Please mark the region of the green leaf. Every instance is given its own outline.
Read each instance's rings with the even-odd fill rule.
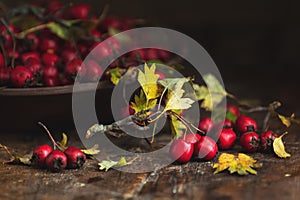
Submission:
[[[108,72],[110,76],[110,81],[115,85],[117,85],[120,80],[122,77],[122,75],[119,68],[114,68],[108,71]]]
[[[47,24],[47,26],[50,30],[51,32],[55,34],[59,37],[65,40],[70,40],[72,39],[72,35],[71,35],[69,30],[68,28],[63,26],[59,24],[54,22],[51,22]]]
[[[160,75],[155,74],[156,66],[155,64],[152,64],[150,68],[149,68],[147,64],[145,62],[144,68],[144,72],[140,70],[139,69],[138,77],[138,81],[140,84],[145,94],[147,99],[154,99],[160,96],[161,95],[161,91],[157,83],[159,76]]]
[[[160,80],[157,82],[166,88],[174,87],[174,85],[176,85],[179,81],[185,83],[190,81],[192,79],[188,77],[184,77],[186,78],[166,78],[162,80]]]
[[[97,164],[100,166],[99,169],[102,170],[108,171],[110,168],[117,167],[121,167],[127,165],[127,161],[126,161],[125,157],[120,157],[122,158],[118,161],[107,160],[103,160],[103,161]]]
[[[227,110],[226,115],[226,119],[228,119],[233,122],[235,123],[235,122],[237,118],[237,116],[231,112],[232,111]]]
[[[87,155],[95,155],[99,153],[100,153],[99,146],[100,145],[96,144],[91,148],[87,149],[81,149],[81,151]]]
[[[144,90],[141,90],[139,96],[137,95],[135,95],[134,100],[134,102],[131,102],[132,107],[135,111],[135,113],[140,113],[138,112],[149,110],[155,107],[156,103],[157,103],[157,99],[152,99],[147,101],[146,97],[143,91]]]
[[[166,106],[164,110],[164,111],[173,110],[187,109],[191,107],[191,106],[195,101],[189,98],[186,98],[182,97],[185,91],[182,88],[184,84],[187,81],[184,79],[180,79],[176,84],[169,88],[168,95],[167,94]]]

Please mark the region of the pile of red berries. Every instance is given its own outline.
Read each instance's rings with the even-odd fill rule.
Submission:
[[[65,85],[72,84],[77,74],[80,76],[80,82],[88,82],[97,80],[103,73],[103,68],[99,64],[102,60],[107,59],[120,50],[120,44],[118,40],[112,36],[111,30],[123,31],[137,27],[137,20],[133,19],[129,17],[119,18],[115,16],[107,16],[103,21],[87,32],[85,26],[77,26],[73,29],[78,31],[81,34],[76,34],[76,38],[70,38],[62,37],[50,28],[48,27],[41,29],[38,28],[48,23],[53,22],[61,26],[65,23],[81,20],[82,24],[98,21],[98,17],[90,11],[90,6],[84,3],[71,5],[65,5],[59,0],[50,0],[43,3],[36,3],[30,6],[41,12],[38,17],[32,12],[25,13],[26,7],[21,11],[25,11],[24,18],[28,18],[38,25],[30,28],[32,29],[36,28],[38,30],[24,34],[26,36],[21,38],[17,35],[29,29],[25,29],[19,24],[14,23],[16,17],[20,18],[20,16],[14,16],[6,20],[6,24],[0,25],[0,42],[2,47],[0,53],[0,86],[17,87],[32,87]],[[166,60],[171,56],[169,52],[152,48],[154,49],[141,49],[128,53],[121,58],[115,61],[109,68],[126,68],[132,66],[136,66],[139,62],[147,60]],[[81,63],[93,48],[109,37],[111,37],[111,41],[109,45],[104,45],[93,52],[91,60],[83,64]]]
[[[79,168],[82,167],[86,160],[86,155],[79,149],[73,146],[70,146],[66,148],[65,145],[57,144],[53,138],[53,137],[45,125],[40,122],[39,121],[39,125],[40,125],[44,128],[52,142],[54,147],[54,150],[50,145],[46,144],[39,146],[34,150],[32,155],[31,162],[33,166],[42,168],[46,168],[53,172],[58,172],[66,168],[73,169]],[[59,150],[56,149],[61,149]]]
[[[73,169],[80,168],[85,163],[86,159],[86,155],[79,149],[70,145],[64,152],[59,150],[53,150],[53,149],[50,145],[46,144],[43,145],[39,146],[34,150],[31,160],[32,161],[32,165],[38,167],[42,168],[46,168],[53,172],[58,172],[66,168]]]
[[[169,153],[172,158],[181,163],[189,162],[194,155],[198,159],[207,161],[212,160],[217,154],[219,150],[227,150],[232,148],[235,144],[238,137],[239,137],[239,143],[243,150],[249,152],[254,152],[261,150],[265,152],[270,152],[272,149],[273,140],[279,136],[272,131],[265,131],[259,134],[257,132],[257,124],[255,120],[250,117],[240,114],[238,107],[229,105],[227,107],[227,112],[230,112],[235,115],[236,121],[234,122],[226,118],[222,123],[215,123],[211,118],[207,117],[202,118],[199,123],[198,129],[201,130],[201,133],[187,134],[178,139],[173,141],[170,148]],[[216,135],[216,130],[221,127],[220,135]]]

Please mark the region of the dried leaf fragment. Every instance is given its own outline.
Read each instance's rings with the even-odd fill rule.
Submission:
[[[285,147],[283,142],[282,140],[283,136],[287,134],[287,132],[286,132],[279,137],[274,139],[273,145],[273,149],[275,153],[278,157],[283,158],[291,157],[291,154],[290,154],[285,151]]]

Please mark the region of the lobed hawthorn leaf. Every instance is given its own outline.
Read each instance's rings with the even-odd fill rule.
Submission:
[[[140,84],[148,100],[153,99],[154,99],[160,96],[162,91],[161,90],[157,83],[159,76],[160,75],[155,74],[156,66],[155,64],[152,64],[150,68],[149,68],[147,64],[145,62],[144,68],[144,72],[140,70],[139,69],[138,77],[138,81]]]
[[[176,139],[180,138],[186,131],[187,129],[186,125],[181,122],[176,116],[172,115],[170,116],[171,122],[171,128],[172,136]],[[179,115],[183,111],[181,110],[174,110],[171,112],[174,112]]]
[[[166,101],[166,105],[164,111],[173,110],[182,110],[190,108],[191,106],[195,101],[190,98],[188,98],[182,97],[185,91],[182,88],[184,84],[187,81],[184,79],[179,79],[176,84],[172,85],[172,87],[169,87],[168,93]]]
[[[68,28],[63,26],[63,25],[53,22],[49,22],[47,25],[48,29],[49,28],[51,32],[55,34],[59,37],[65,40],[68,40],[72,39],[72,36],[69,29]]]
[[[110,81],[115,85],[117,85],[122,77],[122,75],[119,68],[114,68],[108,71],[108,72],[110,76]]]
[[[226,112],[226,117],[225,118],[230,120],[235,123],[237,118],[237,116],[230,111],[228,109]]]
[[[108,170],[114,167],[121,167],[127,165],[127,161],[126,161],[125,157],[121,157],[119,161],[105,160],[104,160],[101,162],[97,164],[101,167],[98,168],[101,170],[109,171]]]
[[[198,101],[202,101],[201,106],[203,108],[209,111],[211,111],[215,105],[219,104],[227,95],[231,95],[230,94],[226,92],[224,88],[216,77],[211,74],[207,74],[203,76],[203,78],[207,86],[200,86],[196,84],[193,85],[194,89],[195,89],[195,93]]]
[[[157,99],[153,99],[147,100],[147,99],[143,91],[144,90],[141,90],[139,96],[137,95],[135,95],[134,100],[134,102],[131,102],[132,108],[133,109],[135,110],[135,113],[140,113],[138,112],[149,110],[155,107],[156,103],[157,103]]]
[[[218,162],[212,166],[216,169],[214,173],[214,174],[218,173],[227,169],[230,173],[231,174],[236,172],[240,175],[245,175],[252,174],[256,175],[257,171],[252,168],[257,168],[262,167],[262,163],[257,163],[257,161],[251,157],[245,154],[241,153],[239,153],[237,157],[235,155],[226,153],[222,153],[219,157]]]

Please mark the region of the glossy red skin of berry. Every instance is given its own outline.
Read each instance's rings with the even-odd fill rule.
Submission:
[[[120,50],[120,44],[118,40],[113,36],[110,36],[109,39],[109,45],[113,52],[117,52],[116,51]]]
[[[245,150],[249,152],[254,152],[258,150],[259,148],[259,137],[257,133],[253,132],[247,132],[243,134],[240,138],[240,144],[244,150]]]
[[[17,66],[12,70],[11,75],[11,80],[12,84],[16,87],[23,87],[31,85],[34,78],[34,76],[33,74],[27,67],[23,66]]]
[[[87,4],[76,4],[78,5],[74,5],[69,8],[69,18],[74,19],[87,19],[90,9],[90,6]]]
[[[230,119],[225,119],[222,123],[223,127],[227,128],[231,128],[235,126],[234,125],[233,121],[229,120]]]
[[[212,118],[207,117],[203,117],[205,118],[200,119],[198,127],[199,129],[206,133],[210,131],[213,127],[215,123],[210,119]]]
[[[61,59],[63,63],[67,63],[76,58],[77,57],[76,54],[76,50],[69,48],[71,49],[64,49],[61,53]]]
[[[74,79],[76,76],[78,72],[80,76],[84,76],[86,72],[86,68],[80,59],[74,58],[76,59],[74,59],[67,64],[65,68],[65,71],[64,71],[67,78],[71,79],[75,80]]]
[[[110,47],[110,45],[106,43],[102,43],[100,42],[95,44],[95,48],[92,52],[92,54],[96,60],[101,61],[101,60],[106,58],[112,55],[113,51],[112,52],[112,47]]]
[[[67,158],[67,167],[71,169],[79,168],[85,163],[86,159],[86,155],[79,149],[75,147],[71,146],[70,146],[63,152],[66,154]]]
[[[33,51],[31,52],[26,52],[21,55],[21,59],[23,63],[27,63],[26,62],[29,58],[33,58],[37,60],[38,61],[40,61],[40,56],[38,52]]]
[[[86,65],[86,72],[85,76],[86,80],[91,81],[95,81],[100,80],[101,76],[102,76],[103,72],[102,68],[98,65],[98,63],[92,60],[91,60],[87,62],[86,61],[85,67]]]
[[[204,160],[208,161],[213,159],[216,155],[218,151],[218,147],[215,141],[211,138],[207,136],[202,136],[199,141],[195,144],[194,155],[203,160]]]
[[[222,129],[221,133],[220,133],[218,141],[218,145],[219,149],[225,150],[228,149],[232,148],[235,142],[237,137],[236,138],[236,133],[232,130],[234,129],[229,128],[225,128],[223,129]]]
[[[45,162],[47,157],[53,150],[51,146],[47,144],[39,146],[33,151],[32,159],[31,157],[31,159],[33,166],[37,166],[42,168],[45,167]]]
[[[66,168],[67,166],[67,156],[61,151],[57,150],[53,150],[46,158],[45,162],[46,166],[50,171],[54,172],[58,172]]]
[[[158,50],[153,48],[149,48],[151,49],[147,49],[146,52],[146,60],[156,60],[160,58],[158,52]]]
[[[185,135],[184,135],[179,139],[181,139],[187,142],[188,143],[194,144],[198,142],[201,138],[201,137],[200,135],[196,133],[197,134],[190,133]]]
[[[57,64],[58,60],[58,56],[56,54],[52,53],[47,53],[47,52],[43,54],[42,57],[42,63],[47,66],[55,66]]]
[[[272,131],[265,131],[260,134],[260,139],[261,149],[264,150],[271,150],[272,148],[273,143],[274,139],[280,137],[277,134]]]
[[[5,85],[10,81],[10,78],[11,68],[0,68],[0,86]]]
[[[5,66],[5,61],[4,57],[2,53],[0,53],[0,68],[4,68]]]
[[[230,105],[232,104],[227,104],[226,108],[227,110],[228,111],[229,111],[234,114],[234,115],[238,117],[240,114],[239,108],[236,106]]]
[[[173,141],[170,147],[169,152],[170,157],[181,163],[185,163],[189,162],[193,154],[194,148],[194,144],[189,143],[181,139],[179,139]]]
[[[40,50],[44,51],[53,50],[54,52],[57,51],[58,47],[58,45],[56,39],[53,39],[49,37],[45,37],[41,39],[40,44]]]
[[[24,62],[25,67],[27,67],[31,72],[35,74],[36,73],[40,71],[42,67],[41,63],[37,60],[34,58],[29,58],[25,61],[27,62]]]
[[[160,59],[165,61],[169,59],[170,57],[170,52],[163,50],[158,49],[157,52],[159,56]]]
[[[57,78],[58,76],[58,69],[56,67],[52,66],[48,66],[44,67],[42,71],[42,75],[46,78]]]
[[[249,117],[242,115],[238,117],[236,121],[235,126],[236,130],[240,133],[244,133],[250,130],[251,131],[256,131],[257,129],[257,124],[255,120]],[[251,130],[252,129],[254,130]]]

